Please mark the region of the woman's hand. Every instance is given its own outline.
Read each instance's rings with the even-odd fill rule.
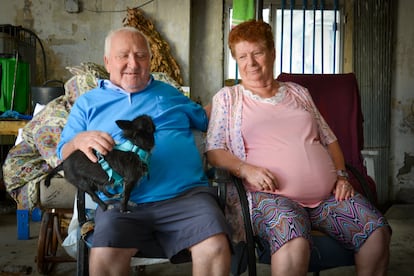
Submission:
[[[279,188],[277,180],[275,176],[266,168],[259,167],[245,163],[239,168],[239,173],[240,177],[244,179],[256,188],[257,190],[274,192],[275,190]]]
[[[347,179],[338,178],[336,182],[335,188],[334,188],[333,192],[337,201],[347,200],[351,197],[354,196],[355,191],[351,184],[349,183]]]

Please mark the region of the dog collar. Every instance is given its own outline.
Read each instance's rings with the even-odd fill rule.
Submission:
[[[142,162],[143,162],[148,166],[149,166],[150,154],[149,152],[144,150],[137,146],[132,143],[131,141],[127,140],[121,144],[117,144],[114,146],[114,150],[115,149],[123,151],[129,151],[133,152],[139,156]]]

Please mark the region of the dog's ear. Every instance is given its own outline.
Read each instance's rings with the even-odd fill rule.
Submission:
[[[128,120],[117,120],[116,123],[120,129],[124,130],[128,130],[132,129],[132,122]]]
[[[151,117],[148,117],[147,120],[147,129],[149,132],[150,133],[154,133],[156,129],[155,125]]]
[[[139,129],[151,134],[153,134],[155,131],[155,125],[151,117],[147,115],[144,114],[139,116],[135,119],[134,119],[132,123],[135,127],[135,129]]]

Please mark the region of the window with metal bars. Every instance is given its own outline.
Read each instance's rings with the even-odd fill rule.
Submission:
[[[262,13],[263,20],[271,24],[274,32],[276,52],[275,71],[276,76],[282,72],[297,73],[340,73],[342,64],[341,60],[342,56],[342,28],[341,11],[339,5],[338,0],[326,0],[278,1],[274,0],[264,2]],[[225,39],[226,66],[225,75],[225,79],[239,79],[236,64],[228,49],[227,40],[231,26],[232,10],[231,5],[228,5],[227,12]]]

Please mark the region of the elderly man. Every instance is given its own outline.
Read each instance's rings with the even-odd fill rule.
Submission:
[[[104,60],[106,68],[110,75],[110,80],[100,80],[98,87],[78,98],[72,109],[57,148],[57,153],[60,159],[64,159],[77,149],[85,153],[92,161],[97,162],[95,150],[105,155],[112,150],[115,142],[124,142],[120,130],[114,122],[119,119],[130,120],[141,114],[146,114],[152,117],[156,126],[155,143],[151,159],[149,177],[142,180],[134,189],[131,195],[131,205],[128,213],[121,213],[117,207],[104,211],[98,208],[95,217],[95,226],[89,264],[91,275],[128,275],[130,267],[130,258],[139,252],[148,257],[158,257],[161,251],[170,259],[178,258],[183,252],[190,251],[193,264],[193,275],[229,275],[231,254],[229,238],[230,231],[222,212],[217,203],[216,193],[208,184],[198,150],[195,143],[191,128],[207,131],[208,117],[204,109],[181,94],[178,90],[167,84],[153,79],[150,73],[150,62],[151,54],[148,42],[144,35],[135,28],[126,27],[110,32],[106,38]]]

